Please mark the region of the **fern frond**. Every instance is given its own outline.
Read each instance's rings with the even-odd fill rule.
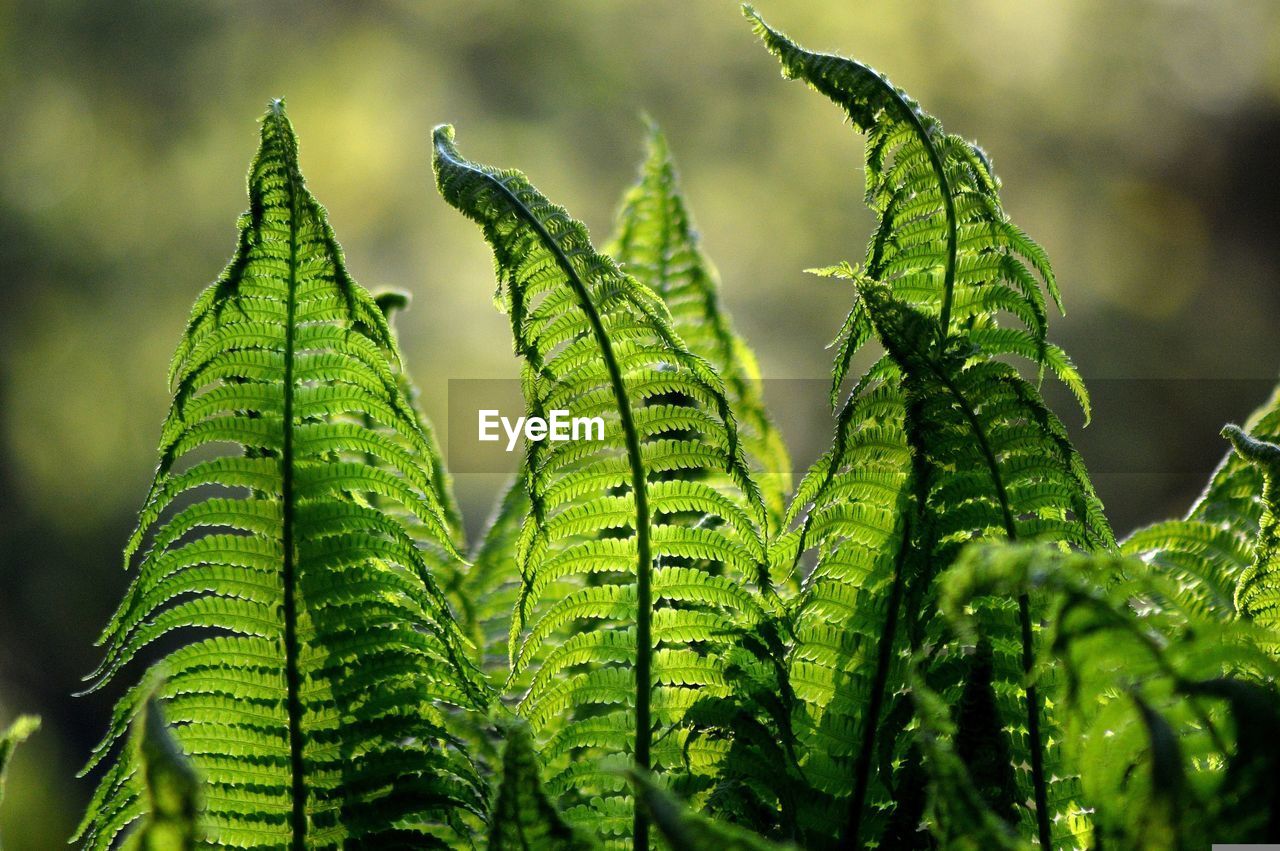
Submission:
[[[472,565],[457,581],[457,591],[451,596],[457,601],[461,624],[480,654],[480,664],[483,670],[496,674],[508,666],[508,643],[510,618],[519,595],[522,582],[516,561],[517,544],[522,526],[531,511],[531,505],[522,480],[518,476],[507,484],[481,537],[471,554]]]
[[[0,804],[3,804],[6,777],[10,760],[16,747],[22,743],[39,729],[41,722],[39,717],[28,715],[21,715],[12,722],[0,735]]]
[[[505,724],[501,780],[492,809],[488,848],[492,851],[586,851],[599,846],[565,822],[545,790],[531,731],[524,721],[518,719]]]
[[[868,249],[865,276],[890,285],[894,296],[934,319],[935,334],[939,343],[961,328],[970,334],[970,341],[988,356],[1017,355],[1029,359],[1039,372],[1052,371],[1076,396],[1088,419],[1090,404],[1082,380],[1066,353],[1047,340],[1047,312],[1042,287],[1062,310],[1058,286],[1045,251],[1008,219],[998,196],[999,183],[983,150],[957,136],[945,133],[940,123],[878,72],[850,58],[807,51],[767,24],[748,6],[743,8],[760,38],[781,63],[785,77],[802,80],[841,107],[859,132],[866,134],[866,202],[879,219]],[[854,313],[842,333],[834,383],[838,389],[853,356],[870,337],[866,319]],[[1015,318],[1021,327],[999,327],[995,321],[998,312]]]
[[[1185,518],[1159,522],[1135,531],[1122,543],[1122,551],[1156,565],[1179,579],[1179,605],[1220,619],[1236,615],[1236,589],[1241,577],[1253,562],[1253,544],[1259,533],[1264,512],[1262,496],[1264,488],[1263,470],[1234,451],[1228,451],[1205,489]],[[1280,442],[1280,390],[1247,418],[1244,430],[1259,440]]]
[[[940,347],[933,346],[934,320],[890,296],[889,287],[865,280],[860,290],[878,336],[901,371],[908,404],[909,439],[929,470],[922,499],[922,555],[934,566],[925,568],[926,575],[953,562],[958,547],[966,541],[988,539],[1039,540],[1086,551],[1108,551],[1116,546],[1082,462],[1068,440],[1063,426],[1044,404],[1036,390],[1009,365],[975,355],[966,335],[956,334]],[[1078,805],[1073,799],[1074,781],[1055,770],[1058,759],[1052,718],[1046,711],[1037,684],[1026,681],[1035,653],[1035,634],[1039,618],[1028,595],[983,601],[983,612],[1003,641],[993,641],[1001,727],[1007,729],[1019,717],[1024,723],[1013,727],[1010,744],[1019,772],[1020,800],[1034,800],[1034,810],[1021,813],[1044,848],[1069,839]]]
[[[542,743],[541,753],[568,820],[592,829],[603,839],[647,845],[648,824],[613,765],[620,760],[667,775],[700,775],[710,770],[685,759],[683,717],[697,700],[727,691],[717,643],[764,614],[748,584],[769,588],[764,542],[765,506],[747,467],[723,383],[710,364],[690,351],[675,332],[663,301],[592,248],[585,228],[547,200],[518,172],[478,165],[460,157],[450,127],[435,132],[435,169],[443,198],[480,225],[495,254],[501,306],[509,313],[516,352],[526,361],[522,372],[528,414],[545,417],[552,409],[604,419],[603,440],[557,443],[530,441],[520,475],[531,506],[515,548],[522,583],[510,630],[511,681],[532,670],[534,679],[519,706]],[[686,640],[687,630],[704,630],[710,641]]]
[[[1053,371],[1075,394],[1089,416],[1088,396],[1066,353],[1047,341],[1046,293],[1061,307],[1056,280],[1044,251],[1007,218],[999,199],[999,184],[983,151],[954,135],[877,72],[851,59],[806,51],[744,8],[757,33],[781,62],[785,76],[802,80],[843,108],[857,130],[866,134],[866,199],[878,219],[863,267],[841,264],[817,273],[851,280],[859,293],[836,341],[831,403],[837,406],[855,354],[875,338],[888,350],[840,405],[835,448],[812,469],[792,502],[790,529],[774,548],[775,571],[812,549],[818,563],[799,602],[791,674],[811,728],[816,718],[828,732],[825,789],[848,803],[844,827],[828,818],[827,830],[853,845],[876,836],[892,782],[875,767],[904,763],[909,710],[892,697],[904,691],[904,654],[946,639],[928,619],[934,602],[931,580],[967,540],[1004,537],[1045,539],[1090,550],[1115,545],[1082,464],[1034,387],[1006,362],[1012,356],[1026,359],[1038,375]],[[1011,640],[993,645],[1000,712],[1019,766],[1019,787],[1039,806],[1021,809],[1026,828],[1048,845],[1051,822],[1066,826],[1047,806],[1046,720],[1034,688],[1020,686],[1032,653],[1035,625],[1028,600],[990,602]],[[948,673],[947,699],[956,700],[979,673],[947,648],[936,653],[930,675]]]
[[[148,815],[142,825],[131,836],[124,847],[130,851],[192,851],[201,840],[197,821],[201,806],[201,781],[187,756],[175,740],[155,699],[149,698],[135,726],[134,737],[146,789]]]
[[[1264,479],[1261,496],[1262,512],[1252,565],[1241,574],[1235,596],[1236,608],[1242,616],[1251,620],[1267,632],[1266,646],[1274,656],[1280,658],[1280,519],[1277,515],[1280,510],[1280,446],[1251,436],[1237,426],[1229,425],[1223,431],[1238,455],[1258,469]]]
[[[316,848],[449,836],[468,815],[484,813],[484,791],[468,759],[444,729],[443,705],[480,706],[488,700],[436,580],[442,561],[460,559],[438,449],[414,408],[387,318],[374,299],[351,279],[323,209],[307,190],[298,168],[296,139],[279,100],[262,119],[261,146],[249,173],[250,210],[241,218],[239,247],[227,269],[198,299],[170,369],[175,398],[162,430],[159,467],[124,556],[134,580],[100,640],[107,650],[90,689],[103,687],[159,640],[178,648],[164,654],[122,699],[86,771],[110,759],[76,839],[89,848],[105,848],[147,809],[138,756],[127,749],[110,760],[146,698],[144,684],[161,677],[156,693],[178,742],[207,782],[207,841],[226,846]]]
[[[1267,632],[1247,621],[1227,621],[1176,605],[1175,579],[1140,561],[1103,554],[1066,553],[1050,547],[984,545],[970,548],[942,579],[941,611],[971,642],[979,628],[971,611],[974,601],[984,597],[1030,594],[1044,597],[1050,606],[1052,627],[1032,675],[1042,682],[1052,666],[1062,668],[1053,701],[1064,726],[1067,762],[1081,775],[1083,797],[1095,808],[1093,830],[1096,843],[1105,847],[1194,848],[1226,836],[1237,842],[1268,841],[1280,823],[1273,780],[1280,749],[1253,732],[1274,726],[1277,718],[1276,662],[1263,648]],[[1166,605],[1149,606],[1151,600],[1167,601]]]
[[[666,137],[655,123],[650,122],[646,142],[647,154],[637,182],[623,198],[615,233],[604,250],[627,272],[658,295],[670,310],[672,327],[689,349],[709,362],[724,380],[726,395],[737,420],[746,455],[769,511],[772,532],[777,530],[791,486],[790,459],[782,438],[766,411],[757,360],[745,341],[734,332],[729,315],[720,304],[718,274],[699,246],[699,238],[680,187],[677,171]]]

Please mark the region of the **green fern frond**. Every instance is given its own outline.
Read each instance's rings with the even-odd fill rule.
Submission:
[[[990,357],[1014,355],[1029,359],[1040,372],[1054,372],[1076,396],[1088,417],[1090,408],[1083,382],[1066,353],[1046,339],[1047,314],[1042,285],[1061,311],[1061,298],[1046,252],[1007,218],[998,195],[999,183],[984,152],[960,137],[945,133],[940,123],[880,73],[852,59],[807,51],[764,22],[748,5],[744,10],[759,36],[780,61],[785,76],[802,80],[840,106],[858,131],[866,135],[866,202],[879,219],[868,249],[865,276],[891,285],[895,297],[935,319],[936,337],[941,343],[955,330],[968,331],[971,342]],[[864,316],[855,311],[842,331],[835,376],[837,390],[848,370],[852,357],[871,336]],[[998,312],[1013,316],[1022,327],[999,327],[995,318]]]
[[[829,793],[847,801],[846,821],[827,824],[849,844],[871,839],[884,823],[872,824],[892,804],[885,796],[893,781],[874,767],[905,763],[909,709],[893,698],[904,690],[904,653],[946,639],[928,619],[934,601],[931,580],[967,540],[1004,537],[1046,539],[1087,550],[1115,545],[1083,467],[1061,425],[1008,360],[1011,355],[1028,360],[1038,374],[1053,372],[1076,394],[1088,417],[1089,403],[1082,381],[1066,354],[1047,340],[1046,293],[1061,307],[1057,284],[1047,257],[1004,213],[988,158],[977,147],[943,131],[939,122],[877,72],[855,61],[802,49],[745,7],[758,35],[781,62],[785,76],[803,80],[843,108],[857,130],[866,134],[867,203],[878,218],[863,267],[846,263],[817,272],[851,280],[858,294],[837,339],[831,398],[839,410],[835,447],[805,476],[792,503],[788,529],[770,553],[776,573],[811,549],[818,561],[798,605],[791,674],[806,716],[798,726],[830,730],[818,751],[834,757],[816,777]],[[1023,806],[1024,826],[1047,843],[1050,829],[1043,711],[1034,690],[1020,686],[1032,651],[1034,623],[1029,601],[991,601],[1011,640],[993,646],[1001,716],[1018,764],[1022,798],[1039,800],[1038,814]],[[976,673],[950,649],[937,653],[930,675],[951,671],[946,698],[956,700]],[[876,338],[888,351],[838,404],[854,354]]]
[[[201,807],[201,781],[190,760],[173,737],[157,701],[149,697],[135,725],[134,737],[145,785],[149,814],[124,846],[129,851],[192,851],[201,840],[197,822]]]
[[[688,778],[714,775],[716,752],[686,752],[685,713],[698,701],[727,693],[729,687],[717,645],[764,615],[750,584],[769,590],[764,541],[765,507],[747,466],[725,389],[712,366],[685,347],[661,299],[592,248],[585,228],[540,194],[521,173],[478,165],[460,157],[449,126],[435,132],[435,169],[443,198],[480,225],[495,254],[501,306],[509,313],[516,351],[526,361],[522,373],[528,414],[545,417],[552,409],[604,419],[603,440],[558,443],[530,441],[521,471],[531,509],[517,541],[516,562],[523,581],[510,626],[511,683],[529,670],[533,679],[519,706],[541,742],[550,787],[570,819],[612,842],[631,841],[646,848],[648,825],[616,768],[630,761],[642,770]]]
[[[966,541],[988,539],[1039,540],[1086,551],[1109,551],[1116,545],[1082,462],[1068,440],[1063,426],[1044,404],[1036,390],[1009,365],[977,355],[964,333],[949,338],[945,346],[934,348],[934,320],[897,300],[879,283],[864,281],[860,290],[879,338],[901,371],[908,404],[908,434],[915,453],[926,461],[929,478],[923,485],[920,546],[928,575],[953,562],[958,547]],[[1035,634],[1040,616],[1028,595],[1015,599],[995,598],[982,602],[983,613],[999,640],[993,641],[1001,727],[1012,729],[1010,746],[1017,764],[1019,787],[1035,805],[1021,813],[1043,848],[1067,841],[1079,821],[1073,791],[1077,784],[1057,769],[1059,761],[1052,717],[1047,713],[1037,684],[1026,681],[1035,652]]]
[[[10,760],[16,747],[22,743],[39,729],[41,722],[39,717],[28,715],[21,715],[12,722],[0,735],[0,804],[3,804],[6,777]],[[0,847],[4,847],[1,840]]]
[[[232,846],[314,848],[453,835],[467,815],[484,813],[484,791],[468,759],[444,729],[442,705],[480,706],[488,700],[434,575],[442,559],[459,559],[437,449],[411,403],[394,339],[380,305],[350,278],[323,209],[307,190],[298,169],[296,139],[279,100],[262,119],[261,146],[249,173],[250,210],[241,218],[239,248],[225,271],[198,299],[170,369],[175,398],[162,430],[159,467],[124,556],[134,580],[102,636],[106,652],[90,690],[104,686],[157,641],[186,643],[163,655],[117,705],[108,731],[85,770],[108,764],[76,839],[87,848],[105,848],[147,809],[138,757],[128,750],[111,759],[157,675],[164,681],[155,691],[178,740],[208,784],[205,829],[210,843]]]
[[[1280,510],[1280,445],[1251,437],[1237,426],[1228,425],[1223,431],[1238,455],[1258,469],[1264,479],[1261,497],[1262,511],[1252,564],[1241,574],[1235,596],[1236,609],[1241,614],[1267,631],[1267,646],[1274,656],[1280,657],[1280,519],[1277,515]]]
[[[531,504],[522,480],[517,477],[506,486],[480,539],[471,554],[472,566],[458,579],[457,592],[451,596],[457,601],[461,624],[480,654],[480,664],[483,670],[496,674],[508,666],[508,646],[510,618],[520,594],[521,578],[516,562],[517,543],[522,525],[531,512]]]
[[[1259,536],[1264,510],[1262,498],[1264,477],[1262,469],[1234,451],[1228,451],[1205,489],[1185,518],[1159,522],[1133,532],[1122,544],[1124,554],[1137,556],[1179,578],[1179,606],[1196,610],[1213,617],[1230,618],[1236,614],[1236,589],[1242,575],[1253,563],[1254,541]],[[1280,389],[1248,418],[1243,429],[1259,440],[1280,442]]]
[[[790,461],[785,444],[766,411],[758,366],[753,352],[732,327],[730,317],[720,304],[718,274],[703,252],[680,186],[677,171],[665,136],[655,123],[650,122],[646,141],[647,153],[638,181],[624,196],[614,234],[604,252],[618,261],[622,269],[655,292],[670,309],[672,327],[692,352],[706,359],[723,379],[729,404],[735,414],[746,455],[769,511],[772,532],[777,531],[791,487]]]
[[[1093,840],[1102,847],[1195,848],[1219,841],[1273,841],[1280,817],[1272,776],[1280,763],[1280,747],[1255,735],[1256,730],[1274,727],[1277,717],[1276,662],[1264,649],[1268,633],[1246,620],[1227,621],[1176,605],[1176,579],[1141,561],[1104,554],[1067,553],[1045,546],[986,545],[967,548],[958,563],[942,577],[940,610],[970,642],[987,632],[975,619],[973,603],[985,597],[1030,594],[1047,600],[1052,628],[1042,645],[1032,677],[1050,687],[1049,671],[1062,670],[1051,694],[1065,733],[1063,740],[1067,764],[1081,775],[1081,793],[1093,809]],[[1164,606],[1149,606],[1151,600],[1170,601]]]
[[[565,822],[545,790],[531,731],[523,720],[504,722],[504,740],[501,780],[492,809],[488,848],[492,851],[587,851],[598,846],[586,836]]]

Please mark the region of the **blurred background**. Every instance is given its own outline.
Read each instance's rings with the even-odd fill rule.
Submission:
[[[492,260],[477,230],[437,198],[430,169],[429,130],[450,121],[467,156],[520,169],[604,239],[640,156],[642,110],[667,129],[707,251],[722,271],[723,299],[771,380],[768,392],[799,469],[828,442],[832,424],[820,390],[849,291],[800,270],[862,256],[872,217],[862,207],[861,143],[831,103],[783,80],[730,0],[432,0],[428,2],[1,1],[0,26],[0,724],[21,710],[43,714],[45,729],[17,754],[0,830],[12,850],[61,847],[92,787],[72,777],[104,728],[112,694],[70,698],[97,659],[92,642],[126,585],[118,556],[148,483],[168,397],[163,375],[193,299],[231,255],[260,113],[271,96],[285,96],[301,142],[301,165],[345,247],[351,273],[368,288],[403,287],[415,296],[398,329],[427,412],[445,431],[448,380],[515,376],[506,319],[491,308]],[[885,71],[955,132],[981,141],[1004,181],[1006,210],[1051,253],[1070,313],[1053,330],[1095,390],[1095,422],[1087,430],[1055,390],[1119,532],[1185,509],[1225,448],[1216,431],[1263,401],[1280,367],[1280,158],[1280,4],[1263,0],[1108,2],[759,0],[762,14],[808,46],[852,54]],[[461,474],[456,484],[473,534],[482,526],[502,474]]]

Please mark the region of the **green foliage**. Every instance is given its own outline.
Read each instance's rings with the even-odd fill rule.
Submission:
[[[492,851],[587,851],[598,846],[579,831],[566,823],[545,790],[532,735],[526,722],[518,719],[505,724],[505,744],[503,750],[501,780],[492,809],[488,848]]]
[[[1263,470],[1235,452],[1228,452],[1214,473],[1204,492],[1184,518],[1164,521],[1136,531],[1123,544],[1124,553],[1138,556],[1180,578],[1181,604],[1218,617],[1228,617],[1236,612],[1236,590],[1242,574],[1249,568],[1253,557],[1253,541],[1259,532],[1264,504],[1259,498],[1264,486]],[[1256,439],[1280,442],[1280,389],[1265,404],[1251,414],[1243,428]]]
[[[134,736],[145,783],[148,806],[147,814],[141,825],[130,837],[125,846],[130,851],[191,851],[199,842],[200,834],[197,824],[201,806],[201,781],[187,756],[175,740],[163,717],[162,711],[154,698],[149,698],[135,725]]]
[[[756,360],[722,309],[716,272],[702,252],[665,137],[651,124],[646,158],[606,251],[520,173],[465,160],[448,125],[435,129],[433,166],[442,198],[479,225],[495,257],[498,308],[509,315],[528,416],[600,417],[602,440],[531,441],[468,565],[463,527],[438,443],[400,358],[390,319],[407,295],[372,296],[351,280],[329,224],[298,172],[296,140],[279,101],[265,115],[236,255],[196,304],[171,366],[174,401],[162,430],[159,467],[124,556],[133,582],[101,638],[106,652],[90,690],[147,666],[119,703],[86,771],[105,768],[76,841],[90,848],[138,848],[472,847],[484,833],[491,849],[706,848],[1180,849],[1280,839],[1280,693],[1280,444],[1280,395],[1228,436],[1234,448],[1188,516],[1141,529],[1118,548],[1081,458],[1038,387],[1047,372],[1066,384],[1089,417],[1088,393],[1067,354],[1048,340],[1048,302],[1062,303],[1046,253],[1005,215],[990,160],[865,64],[801,48],[746,7],[747,17],[785,72],[836,102],[865,139],[866,202],[877,219],[864,260],[813,271],[848,285],[852,304],[833,345],[834,442],[791,491],[787,451],[765,408]],[[856,378],[853,358],[871,346],[881,354]],[[0,738],[0,771],[24,728]]]
[[[1055,702],[1065,723],[1069,762],[1081,771],[1084,796],[1094,805],[1094,840],[1102,847],[1166,849],[1203,847],[1211,842],[1273,842],[1278,827],[1274,779],[1280,749],[1257,733],[1280,721],[1275,662],[1265,650],[1271,635],[1248,621],[1215,618],[1180,606],[1176,579],[1137,560],[1019,545],[971,548],[943,578],[942,612],[970,639],[978,628],[968,609],[975,598],[991,594],[1041,593],[1051,599],[1053,628],[1033,676],[1041,677],[1056,667],[1062,674]]]
[[[797,608],[792,677],[804,714],[797,722],[806,768],[822,792],[846,800],[845,809],[823,805],[813,831],[851,844],[871,839],[886,826],[881,814],[894,809],[888,768],[907,759],[909,707],[903,706],[905,657],[927,643],[934,646],[927,677],[950,697],[995,711],[995,717],[972,714],[960,720],[1007,731],[1019,789],[1015,796],[1003,776],[987,778],[1005,803],[1033,800],[1036,806],[1017,808],[1027,828],[1048,845],[1052,829],[1064,838],[1079,824],[1070,779],[1058,771],[1049,722],[1034,686],[1023,686],[1037,622],[1028,599],[983,601],[990,617],[1003,623],[1002,641],[993,643],[992,670],[972,671],[931,623],[934,577],[967,541],[995,538],[1048,539],[1083,549],[1107,549],[1115,543],[1086,473],[1061,424],[1008,358],[1028,359],[1038,374],[1053,372],[1076,394],[1088,414],[1088,398],[1076,370],[1062,350],[1048,341],[1045,291],[1061,306],[1057,284],[1045,253],[1007,218],[998,199],[998,182],[983,151],[953,135],[877,72],[853,60],[804,50],[747,9],[757,33],[782,63],[784,75],[803,80],[842,107],[857,130],[866,134],[866,199],[878,219],[863,267],[841,264],[818,273],[852,281],[856,299],[838,338],[831,396],[840,413],[834,447],[808,474],[793,499],[789,532],[774,546],[773,561],[793,563],[805,550],[816,549],[816,561]],[[887,351],[839,404],[854,354],[874,339]],[[986,675],[990,697],[977,698],[973,677]],[[961,727],[962,740],[979,735]]]
[[[775,530],[784,510],[786,497],[791,488],[789,456],[780,434],[773,425],[764,406],[759,372],[754,353],[732,329],[729,316],[720,305],[718,274],[700,249],[698,237],[680,188],[676,169],[666,138],[656,124],[650,123],[647,136],[647,153],[638,181],[623,198],[615,234],[605,250],[621,267],[661,298],[670,310],[672,327],[690,351],[704,358],[720,374],[731,410],[735,413],[750,466],[760,486],[769,512],[771,532]]]
[[[87,770],[108,764],[76,840],[102,849],[146,810],[142,765],[129,748],[111,758],[157,674],[164,680],[156,692],[178,740],[208,784],[205,826],[210,842],[226,845],[326,848],[353,842],[397,842],[456,834],[467,816],[484,813],[483,785],[444,727],[445,706],[482,706],[486,698],[433,573],[444,560],[458,559],[436,448],[413,407],[388,322],[375,300],[350,278],[323,209],[308,192],[298,169],[296,140],[278,100],[262,119],[261,146],[249,173],[250,210],[241,218],[238,249],[225,271],[197,301],[170,370],[175,399],[162,431],[159,468],[124,556],[135,578],[101,639],[107,650],[91,688],[101,688],[151,645],[163,639],[169,649],[121,700]]]
[[[649,814],[668,846],[674,851],[699,851],[710,847],[724,851],[784,851],[795,846],[778,844],[732,824],[715,820],[691,811],[675,799],[649,776],[632,770],[628,775],[637,792],[639,803]]]
[[[9,763],[16,747],[23,742],[39,729],[41,721],[38,717],[23,714],[13,721],[0,735],[0,804],[3,804],[5,781]]]
[[[530,441],[520,474],[531,508],[516,545],[515,561],[522,583],[510,627],[510,679],[534,671],[519,708],[538,736],[552,791],[571,820],[606,838],[627,838],[645,846],[648,825],[617,768],[632,761],[639,769],[686,775],[695,789],[714,773],[722,751],[704,736],[692,748],[683,719],[690,705],[727,693],[726,645],[737,631],[762,617],[761,606],[744,582],[769,587],[762,534],[766,508],[750,475],[722,382],[710,364],[687,349],[672,327],[669,311],[656,295],[592,248],[584,227],[542,196],[520,173],[473,164],[459,156],[450,127],[435,132],[435,168],[443,198],[480,225],[495,254],[499,305],[510,315],[515,350],[524,360],[522,379],[530,416],[557,410],[605,419],[604,440],[562,443]]]

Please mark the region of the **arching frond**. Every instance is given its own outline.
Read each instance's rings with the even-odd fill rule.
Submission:
[[[616,232],[605,250],[628,273],[655,292],[669,308],[673,328],[691,351],[707,360],[721,376],[729,403],[736,416],[747,458],[768,508],[772,533],[780,522],[791,485],[790,462],[785,444],[766,411],[757,360],[745,341],[734,332],[729,315],[720,304],[718,275],[703,251],[678,181],[677,171],[666,138],[656,124],[650,123],[647,136],[647,154],[637,183],[626,193],[619,213]]]
[[[171,366],[174,400],[162,430],[159,467],[124,556],[134,581],[101,637],[106,650],[92,689],[113,681],[134,659],[157,659],[152,644],[172,646],[117,704],[107,733],[86,769],[107,765],[77,838],[87,848],[105,848],[147,809],[138,757],[128,749],[111,757],[146,699],[145,683],[162,676],[156,693],[179,743],[207,782],[205,828],[208,841],[224,846],[326,849],[352,843],[428,842],[454,833],[468,813],[483,814],[485,795],[469,761],[443,727],[443,705],[481,705],[486,699],[434,575],[442,559],[458,559],[438,452],[411,403],[388,321],[374,299],[351,279],[323,209],[308,192],[298,168],[296,138],[278,100],[262,119],[261,146],[249,173],[250,210],[241,218],[239,248],[225,271],[198,299]]]
[[[785,76],[802,80],[840,106],[858,131],[866,135],[866,202],[878,218],[863,270],[868,278],[891,285],[894,296],[935,320],[935,334],[940,341],[961,328],[970,334],[970,342],[989,356],[1017,356],[1030,360],[1041,373],[1047,369],[1059,377],[1076,395],[1088,416],[1088,397],[1080,377],[1064,351],[1048,341],[1045,290],[1061,309],[1059,290],[1045,251],[1008,219],[998,196],[999,182],[984,151],[960,137],[945,133],[940,123],[877,71],[846,57],[807,51],[767,24],[748,6],[744,8],[758,35],[779,60]],[[852,357],[871,336],[865,315],[855,311],[841,334],[833,397],[848,371]],[[995,321],[999,313],[1017,320],[1006,328]]]
[[[1004,537],[1046,539],[1085,549],[1109,548],[1114,542],[1086,474],[1061,425],[1009,361],[1023,358],[1038,375],[1052,371],[1075,393],[1088,416],[1088,397],[1073,365],[1062,350],[1047,340],[1046,294],[1059,303],[1057,284],[1045,253],[1005,215],[989,160],[977,147],[952,134],[876,71],[854,60],[804,50],[746,8],[747,16],[788,77],[800,79],[841,106],[857,130],[866,134],[866,199],[878,220],[862,267],[843,264],[819,272],[852,280],[859,294],[838,336],[831,400],[840,410],[834,449],[805,476],[791,505],[789,528],[772,551],[776,574],[811,550],[818,560],[798,604],[791,676],[804,713],[797,732],[814,731],[805,749],[817,784],[846,805],[826,808],[825,835],[853,845],[874,840],[904,816],[889,790],[909,786],[884,774],[890,766],[910,767],[906,746],[911,706],[904,703],[906,655],[925,644],[940,647],[947,637],[928,618],[935,601],[931,581],[967,540]],[[1051,831],[1070,832],[1070,781],[1063,779],[1061,801],[1048,801],[1052,738],[1042,729],[1048,722],[1034,686],[1022,688],[1038,620],[1027,599],[984,603],[1005,630],[993,645],[993,689],[1001,718],[983,724],[1008,731],[1018,777],[1022,830],[1048,844]],[[974,690],[980,671],[950,648],[934,650],[926,676],[952,701]],[[854,355],[874,339],[888,351],[839,403]]]
[[[603,440],[531,441],[521,471],[531,508],[515,549],[522,582],[510,630],[511,677],[532,671],[531,685],[519,704],[542,744],[550,788],[564,806],[566,817],[612,842],[629,840],[646,847],[648,825],[616,767],[628,763],[698,787],[697,778],[714,773],[718,749],[686,749],[685,713],[696,701],[726,693],[725,659],[716,648],[763,613],[750,584],[768,585],[763,538],[765,507],[747,468],[723,383],[708,362],[690,352],[674,330],[662,299],[594,250],[584,227],[540,194],[521,173],[470,163],[457,152],[450,127],[435,132],[435,168],[442,196],[481,227],[495,254],[501,307],[510,315],[515,350],[524,359],[523,378],[528,415],[546,417],[553,409],[603,420]]]

